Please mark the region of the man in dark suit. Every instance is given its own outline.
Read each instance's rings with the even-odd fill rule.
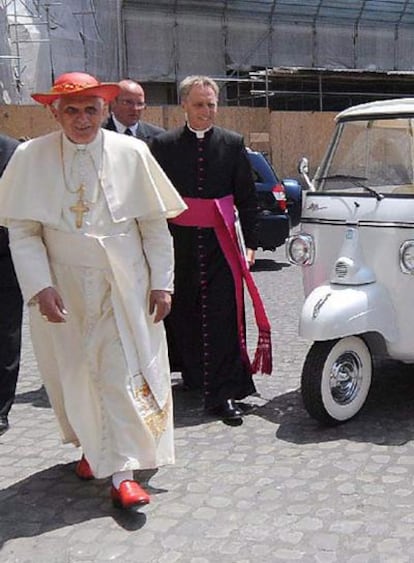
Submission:
[[[141,85],[135,81],[130,79],[126,79],[119,82],[120,89],[120,94],[111,104],[111,114],[104,126],[107,129],[134,136],[144,141],[149,144],[152,138],[165,131],[164,129],[141,120],[141,116],[146,106],[145,101],[145,94]]]
[[[0,434],[4,433],[9,427],[8,415],[14,401],[20,361],[21,333],[23,302],[19,286],[16,277],[10,253],[7,228],[0,227]],[[0,176],[5,168],[19,141],[0,134]]]

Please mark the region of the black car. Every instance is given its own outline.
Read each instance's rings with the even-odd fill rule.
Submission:
[[[302,198],[302,188],[298,181],[293,179],[287,179],[279,180],[271,164],[263,153],[247,149],[248,154],[253,171],[259,204],[259,248],[272,251],[284,244],[285,240],[289,235],[290,228],[296,226],[300,221]]]

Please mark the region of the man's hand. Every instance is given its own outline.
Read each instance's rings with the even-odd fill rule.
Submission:
[[[149,305],[149,312],[151,315],[155,313],[154,319],[154,323],[157,323],[161,321],[169,314],[171,307],[171,295],[168,291],[162,290],[151,290],[150,294]]]
[[[52,287],[47,287],[39,292],[36,296],[40,313],[45,320],[56,323],[61,323],[66,321],[65,317],[67,313],[62,300],[58,292]]]
[[[246,250],[246,258],[249,268],[253,266],[255,263],[255,250],[248,248]]]

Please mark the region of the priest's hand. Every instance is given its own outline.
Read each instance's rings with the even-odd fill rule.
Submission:
[[[62,299],[54,287],[47,287],[39,292],[36,296],[36,298],[42,318],[46,321],[57,323],[61,323],[66,321],[65,317],[67,314]]]
[[[255,250],[248,248],[246,250],[246,257],[249,268],[253,266],[255,263]]]
[[[171,296],[170,292],[163,290],[151,290],[150,295],[149,312],[151,315],[155,313],[154,318],[154,323],[157,323],[164,319],[169,313],[171,308]]]

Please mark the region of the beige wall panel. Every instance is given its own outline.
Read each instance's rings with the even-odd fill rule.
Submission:
[[[252,148],[268,153],[280,177],[298,177],[297,164],[301,156],[305,155],[310,159],[311,175],[314,173],[325,151],[334,126],[334,113],[306,112],[270,112],[265,108],[220,107],[217,117],[217,124],[236,131],[244,136],[246,144]],[[42,106],[24,106],[0,105],[0,132],[16,138],[25,137],[35,137],[55,130],[57,126],[49,111]],[[145,120],[169,129],[182,125],[184,121],[184,114],[180,106],[151,106],[146,109],[143,116]]]
[[[181,126],[184,122],[184,112],[180,106],[164,106],[163,109],[164,125],[163,123],[164,128],[168,129],[172,129],[176,127]]]
[[[0,105],[0,132],[15,138],[28,137],[30,138],[45,134],[57,129],[57,125],[49,110],[41,106],[26,105],[26,106]]]
[[[148,106],[142,114],[142,120],[153,124],[164,128],[164,123],[163,108],[156,106]]]
[[[272,161],[280,177],[298,177],[297,164],[302,156],[308,156],[310,163],[310,176],[312,177],[326,149],[335,125],[334,118],[336,113],[326,112],[272,112],[270,120],[271,138],[271,155]]]
[[[269,113],[265,108],[252,108],[226,107],[224,108],[219,108],[217,119],[217,124],[223,127],[234,130],[243,135],[247,145],[251,144],[250,133],[268,133],[270,128]]]

